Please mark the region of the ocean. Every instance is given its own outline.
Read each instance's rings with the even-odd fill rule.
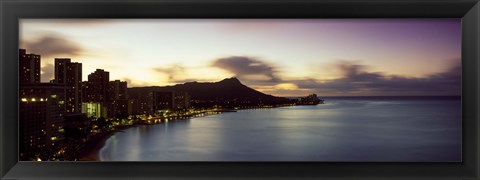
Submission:
[[[314,106],[293,106],[265,109],[250,109],[182,120],[171,121],[163,124],[137,126],[116,133],[108,139],[99,153],[100,161],[305,161],[334,162],[452,162],[461,161],[461,137],[461,97],[324,97],[325,103]]]

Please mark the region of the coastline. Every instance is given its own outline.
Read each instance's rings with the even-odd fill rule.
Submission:
[[[128,128],[135,127],[138,125],[154,125],[152,124],[137,124],[135,125],[130,125],[117,127],[114,131],[98,134],[91,138],[79,152],[79,161],[100,161],[100,154],[99,156],[100,151],[103,147],[108,139],[113,135],[116,133]],[[220,110],[214,111],[220,113],[237,112],[237,110],[227,109],[223,109],[225,110]],[[254,109],[256,108],[242,108],[238,110]],[[269,107],[267,108],[277,108],[277,106]],[[188,118],[194,118],[194,116],[193,115]],[[282,106],[278,106],[279,107],[284,107]]]
[[[132,126],[128,126],[118,127],[116,130],[96,135],[90,140],[86,143],[84,147],[79,151],[79,161],[100,161],[100,159],[99,155],[100,151],[103,147],[108,139],[113,135],[118,132],[120,132],[125,129],[132,127],[136,127],[133,124]]]

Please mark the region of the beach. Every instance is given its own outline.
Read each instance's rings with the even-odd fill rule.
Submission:
[[[82,161],[100,161],[99,153],[102,148],[105,144],[106,140],[107,140],[114,134],[123,130],[127,128],[134,127],[134,125],[132,126],[123,126],[117,127],[117,129],[113,131],[98,134],[93,137],[88,141],[86,142],[85,146],[81,149],[79,153],[80,155],[79,160]]]
[[[102,148],[105,144],[106,141],[114,134],[128,128],[138,126],[136,125],[128,125],[126,126],[119,126],[113,131],[98,134],[93,137],[88,141],[86,143],[84,147],[80,150],[79,155],[79,160],[82,161],[100,161],[99,153]],[[227,112],[236,112],[236,110],[217,110],[216,112],[222,113]],[[189,119],[190,118],[197,114],[189,115]],[[154,125],[152,124],[143,124],[146,125]],[[196,113],[199,114],[203,114],[201,113]]]

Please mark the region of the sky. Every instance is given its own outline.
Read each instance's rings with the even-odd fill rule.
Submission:
[[[81,62],[83,67],[83,80],[96,69],[103,69],[110,72],[110,79],[127,81],[128,87],[151,86],[162,86],[194,81],[203,82],[215,82],[227,78],[236,77],[244,84],[264,93],[279,96],[301,96],[313,93],[323,96],[414,96],[437,95],[461,95],[461,19],[20,19],[20,48],[26,49],[28,53],[41,55],[42,81],[47,82],[53,78],[54,58],[71,58],[73,62]]]

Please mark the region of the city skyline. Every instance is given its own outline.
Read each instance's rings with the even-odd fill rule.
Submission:
[[[227,78],[217,82],[201,83],[196,82],[180,84],[173,86],[158,86],[127,88],[127,81],[110,80],[110,73],[100,68],[89,74],[87,80],[82,80],[83,70],[82,63],[74,62],[66,58],[55,58],[55,78],[48,83],[40,83],[40,73],[41,55],[33,54],[28,54],[26,49],[19,49],[19,110],[20,114],[19,123],[20,129],[19,138],[20,148],[19,159],[28,161],[99,160],[99,145],[115,132],[140,125],[166,124],[170,121],[181,121],[208,115],[216,115],[224,113],[252,111],[271,109],[294,111],[294,114],[303,114],[305,109],[324,111],[327,118],[331,107],[336,110],[337,103],[345,103],[341,114],[353,111],[360,107],[372,112],[371,105],[384,106],[389,110],[408,107],[412,104],[417,104],[418,108],[428,107],[421,113],[419,120],[425,119],[425,115],[435,117],[437,113],[429,114],[433,108],[441,107],[453,112],[460,101],[460,96],[406,97],[325,97],[329,103],[328,108],[320,108],[319,104],[324,104],[325,100],[320,98],[314,93],[306,96],[293,98],[277,97],[262,93],[245,85],[237,78]],[[400,119],[404,120],[404,110],[393,110],[401,114]],[[384,112],[373,107],[373,114]],[[292,120],[297,120],[298,115],[288,116]],[[379,118],[386,120],[384,115],[377,116],[373,118]],[[306,113],[306,117],[312,118],[311,113]],[[391,109],[390,105],[399,106]],[[295,106],[311,106],[305,108]],[[411,113],[417,114],[418,110]],[[432,127],[430,122],[427,127]],[[444,106],[445,102],[450,105]],[[249,118],[253,120],[258,118]]]
[[[457,160],[460,154],[458,141],[461,113],[461,19],[425,19],[417,20],[395,19],[385,20],[381,19],[255,20],[232,20],[84,19],[71,20],[25,19],[20,21],[19,74],[19,159],[23,161],[49,161],[108,160],[114,156],[101,156],[101,148],[112,148],[107,139],[117,137],[115,132],[151,125],[168,128],[168,123],[188,123],[180,137],[173,134],[153,147],[159,156],[174,157],[179,152],[184,157],[200,152],[200,158],[226,160],[245,154],[241,160],[261,160],[256,152],[238,147],[258,148],[267,144],[273,148],[262,153],[274,157],[292,156],[297,160],[299,154],[303,154],[307,160],[320,156],[327,146],[333,150],[325,154],[326,160],[337,153],[351,160],[358,158],[370,160],[372,142],[378,149],[376,157],[382,160],[389,159],[384,152],[398,150],[397,154],[424,161]],[[145,147],[150,157],[149,143],[140,146],[135,139],[135,145],[117,149],[140,150]],[[366,132],[363,138],[367,146],[354,139],[362,135],[351,130]],[[422,159],[434,149],[444,149],[433,157]],[[292,146],[296,149],[312,148],[310,154],[303,151],[291,153]],[[210,137],[220,137],[226,140],[203,143]],[[236,139],[240,133],[254,135],[244,139]],[[425,155],[418,156],[417,148],[423,148]],[[416,151],[404,151],[398,146],[407,147]],[[258,142],[257,137],[268,137]],[[198,121],[193,119],[212,116]],[[140,160],[140,155],[130,159]],[[202,131],[190,131],[196,127]],[[181,147],[186,143],[193,147]],[[348,132],[351,137],[343,139]],[[232,134],[224,133],[227,128]],[[194,145],[189,142],[203,142]],[[112,155],[120,151],[112,150]]]
[[[41,82],[40,66],[41,62],[41,55],[28,53],[26,49],[19,49],[19,94],[20,116],[19,120],[20,130],[20,148],[19,159],[24,160],[33,160],[37,161],[50,160],[85,160],[85,154],[92,151],[92,144],[97,143],[110,132],[136,125],[147,125],[163,123],[174,120],[187,119],[193,117],[216,114],[224,112],[235,112],[240,109],[270,108],[301,105],[317,105],[323,103],[315,94],[292,99],[267,95],[243,85],[237,78],[230,78],[214,83],[186,83],[182,85],[163,87],[153,87],[127,88],[127,82],[123,81],[110,79],[110,72],[99,68],[87,75],[87,79],[83,80],[83,63],[73,62],[68,58],[55,58],[55,72],[54,79],[49,82]]]
[[[189,81],[212,82],[235,76],[247,85],[264,93],[279,96],[299,96],[311,93],[317,93],[323,96],[348,95],[460,95],[460,47],[460,19],[424,20],[230,20],[109,20],[105,19],[91,20],[46,20],[20,20],[20,46],[32,53],[42,55],[42,82],[53,79],[53,58],[69,58],[73,61],[83,63],[84,72],[92,72],[96,69],[104,69],[111,72],[111,78],[127,81],[129,87],[172,85]],[[88,73],[83,73],[83,79],[87,79]],[[132,32],[142,32],[132,37]],[[432,93],[433,89],[441,89]]]

